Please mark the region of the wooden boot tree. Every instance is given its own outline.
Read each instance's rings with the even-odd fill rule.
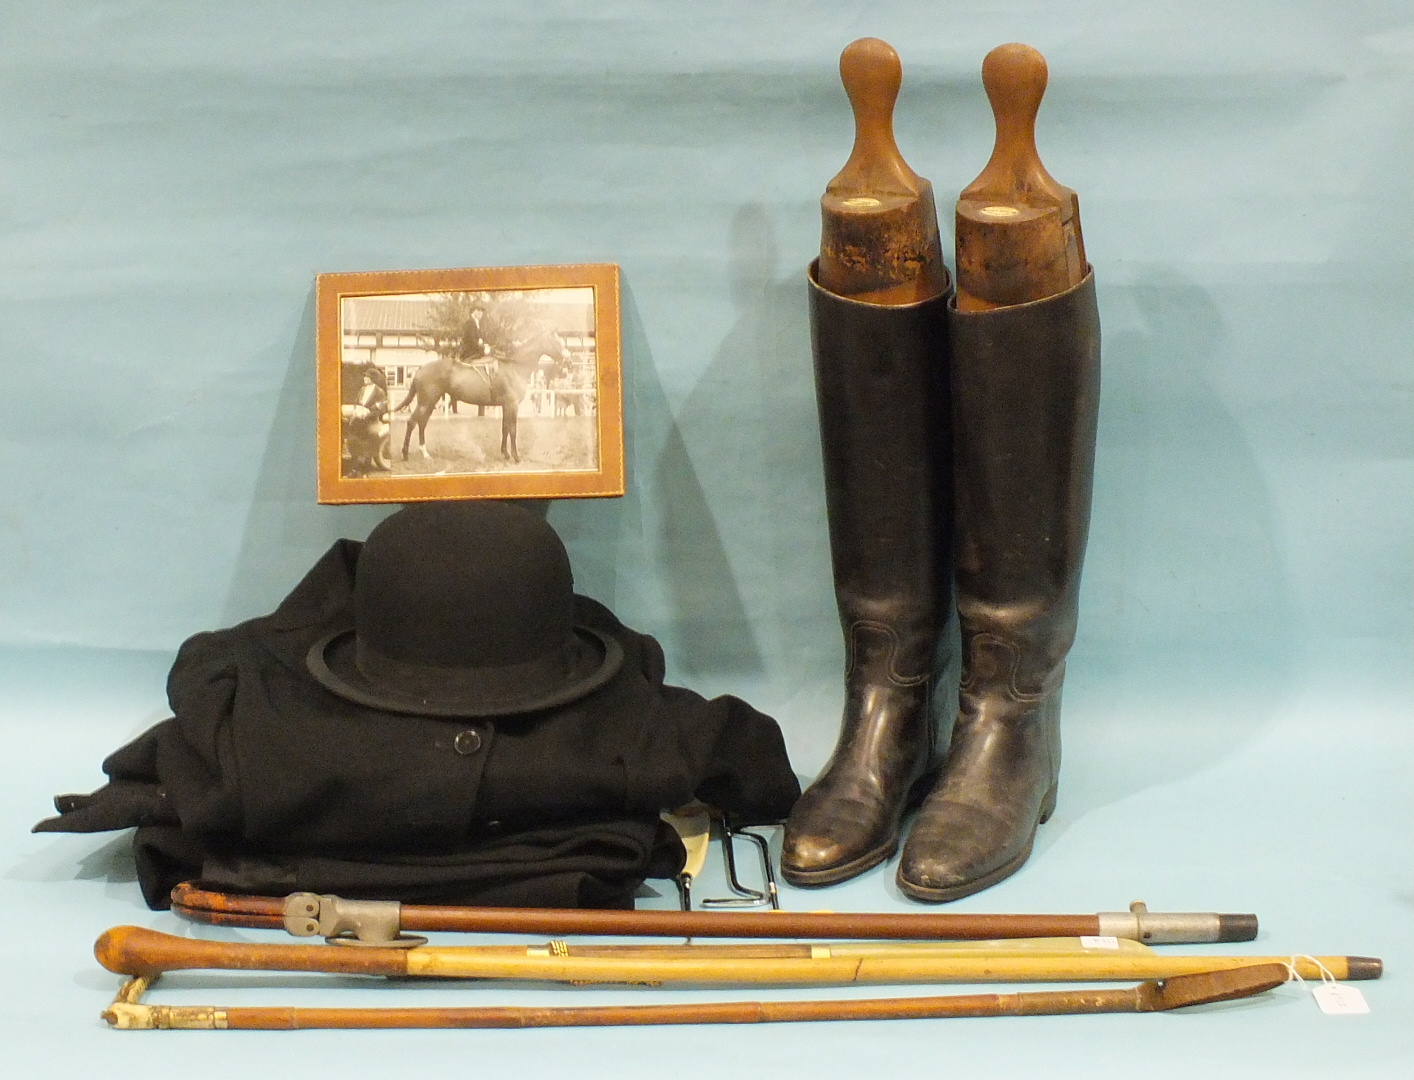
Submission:
[[[864,38],[847,45],[840,58],[840,75],[854,111],[856,134],[852,153],[844,167],[830,182],[822,199],[822,241],[816,281],[826,290],[843,297],[885,305],[902,305],[923,301],[946,291],[949,280],[942,254],[931,184],[908,167],[898,150],[893,133],[893,111],[903,74],[896,50],[877,38]]]
[[[1047,82],[1047,64],[1039,52],[1029,46],[1013,43],[994,48],[983,61],[983,82],[995,116],[997,137],[991,158],[977,179],[962,192],[956,205],[956,256],[959,310],[974,311],[1030,302],[1064,292],[1081,281],[1087,270],[1076,192],[1054,181],[1039,159],[1035,141],[1035,121]]]

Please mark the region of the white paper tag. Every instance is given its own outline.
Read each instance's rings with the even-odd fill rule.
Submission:
[[[1313,997],[1323,1013],[1330,1015],[1351,1015],[1368,1014],[1371,1010],[1360,989],[1344,983],[1325,982],[1312,990]]]
[[[1083,948],[1090,949],[1119,950],[1119,938],[1112,936],[1083,936],[1079,939]]]

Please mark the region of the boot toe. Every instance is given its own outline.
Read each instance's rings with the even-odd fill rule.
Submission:
[[[854,857],[845,845],[831,837],[811,834],[788,836],[783,843],[781,861],[783,869],[789,872],[809,874],[831,869],[849,861]]]
[[[837,883],[859,874],[883,861],[893,852],[897,842],[890,816],[876,808],[850,801],[829,804],[818,813],[808,813],[809,807],[798,807],[787,821],[781,855],[781,874],[793,885],[809,887]]]
[[[1036,825],[1011,822],[987,810],[959,803],[930,806],[930,813],[921,814],[905,844],[897,874],[898,888],[912,898],[929,902],[944,902],[973,894],[1013,874],[1029,858]]]

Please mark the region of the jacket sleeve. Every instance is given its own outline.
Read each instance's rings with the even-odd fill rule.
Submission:
[[[800,794],[799,782],[790,765],[784,740],[776,721],[739,698],[727,695],[708,700],[694,691],[666,684],[664,651],[654,638],[624,629],[627,655],[634,658],[656,706],[645,710],[638,745],[627,755],[631,805],[656,805],[658,809],[673,809],[695,797],[721,811],[733,822],[758,824],[783,820]]]
[[[783,820],[800,794],[799,782],[790,765],[784,739],[776,721],[737,697],[726,695],[702,703],[711,714],[716,734],[694,792],[698,799],[722,811],[732,823],[763,824]],[[693,693],[676,687],[664,687],[665,693],[677,695]]]
[[[182,826],[191,831],[209,835],[238,834],[242,824],[241,801],[231,742],[231,710],[236,688],[237,672],[230,639],[241,631],[237,628],[194,635],[181,646],[168,678],[168,697],[176,719],[161,734],[156,747],[156,770]]]
[[[178,819],[158,778],[156,762],[159,742],[175,723],[172,719],[157,725],[109,756],[103,763],[103,771],[111,778],[109,783],[90,794],[68,794],[56,796],[54,803],[59,816],[43,820],[33,827],[33,832],[64,832],[85,833],[107,831],[147,825],[175,824]]]

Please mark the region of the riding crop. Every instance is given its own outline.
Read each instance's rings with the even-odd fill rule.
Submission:
[[[401,932],[472,932],[568,935],[658,936],[757,938],[940,940],[1098,936],[1137,940],[1152,944],[1240,942],[1254,939],[1258,930],[1256,914],[1150,912],[1142,902],[1132,904],[1129,911],[1092,914],[996,914],[943,912],[891,913],[554,909],[457,907],[352,900],[306,892],[278,898],[208,891],[186,882],[172,890],[172,911],[195,922],[253,928],[283,928],[296,936],[351,936],[370,943],[392,941]]]
[[[568,945],[557,940],[541,946],[485,946],[349,947],[217,942],[176,937],[128,925],[108,930],[97,941],[94,954],[107,970],[136,977],[177,970],[208,969],[318,972],[406,977],[517,979],[579,983],[683,983],[699,985],[802,985],[895,983],[1109,981],[1157,978],[1270,963],[1287,963],[1302,978],[1378,979],[1383,967],[1380,959],[1350,956],[1280,957],[1161,955],[1141,946],[1119,949],[1066,946],[970,948],[929,944],[883,945],[854,943],[755,945]]]
[[[157,976],[142,975],[127,982],[103,1017],[119,1029],[249,1029],[282,1030],[321,1028],[513,1028],[536,1027],[740,1023],[1155,1012],[1246,997],[1272,989],[1290,978],[1286,964],[1262,964],[1221,971],[1208,971],[1148,981],[1126,988],[824,1001],[753,1001],[624,1006],[553,1007],[371,1008],[156,1006],[139,1002]]]

